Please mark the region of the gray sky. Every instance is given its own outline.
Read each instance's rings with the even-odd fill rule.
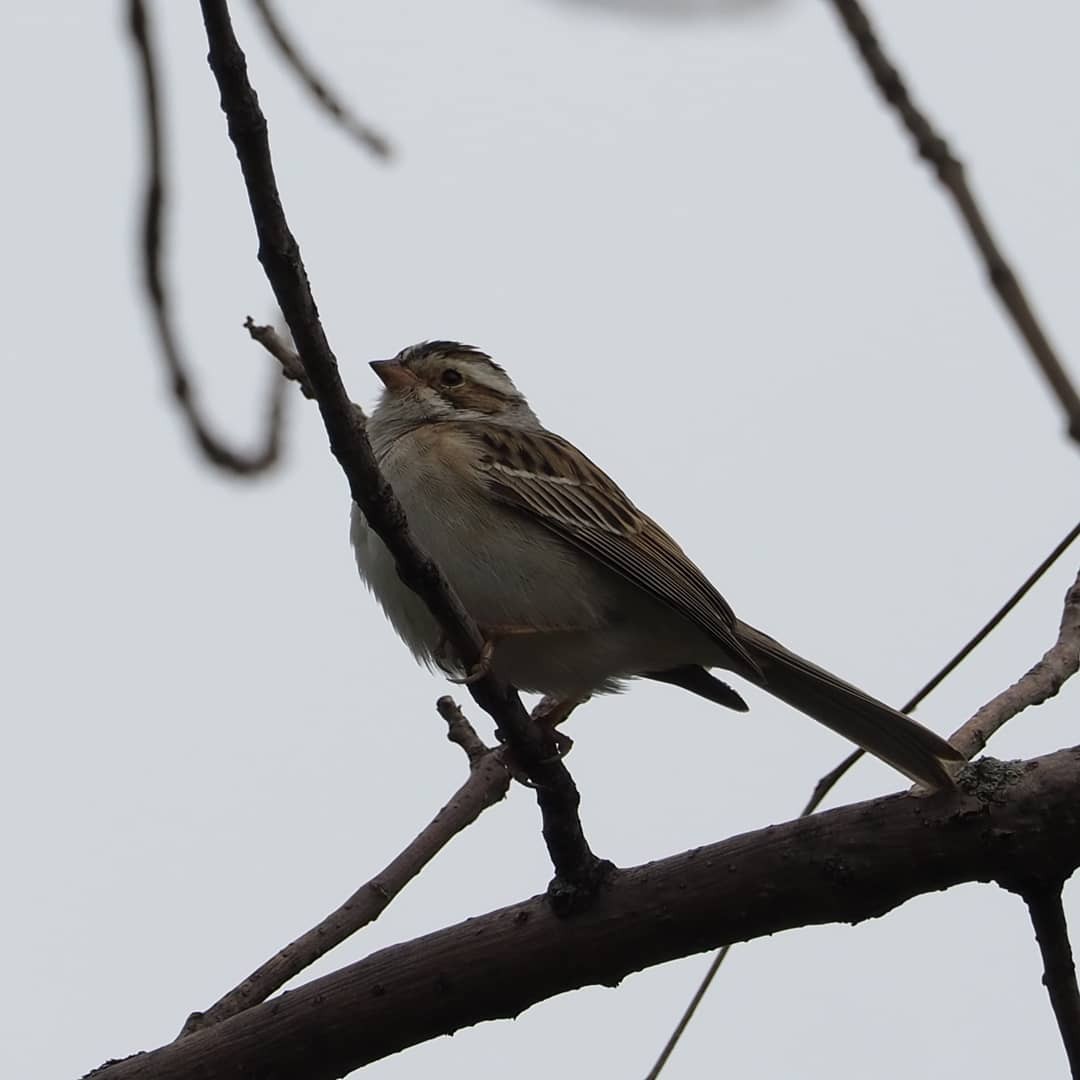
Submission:
[[[736,17],[639,18],[596,0],[373,0],[363,3],[280,4],[330,79],[401,148],[393,168],[373,165],[312,109],[237,3],[236,22],[267,115],[283,194],[335,350],[355,398],[370,404],[377,386],[364,362],[430,336],[478,343],[506,365],[548,426],[574,439],[677,537],[743,617],[890,701],[905,699],[964,641],[1076,519],[1076,464],[1054,405],[989,292],[951,210],[869,88],[827,5],[777,1]],[[0,1076],[74,1077],[108,1057],[154,1046],[369,877],[423,825],[465,775],[432,707],[446,684],[416,668],[356,578],[347,544],[347,492],[312,407],[294,402],[286,467],[254,485],[221,478],[196,461],[167,396],[131,260],[140,165],[134,71],[115,6],[63,0],[10,14],[0,53],[5,101],[6,391],[0,400],[5,513],[3,657],[6,980]],[[1021,901],[991,886],[920,898],[875,923],[793,932],[738,948],[665,1076],[855,1078],[1063,1076],[1065,1068]],[[1064,354],[1080,349],[1076,5],[950,2],[888,5],[880,30],[959,154]],[[571,725],[585,824],[596,851],[626,866],[790,817],[847,745],[751,687],[746,718],[656,684],[584,708]],[[209,74],[196,4],[155,4],[164,53],[173,185],[170,276],[203,400],[222,429],[250,437],[267,364],[240,324],[271,313],[243,191]],[[643,1075],[708,962],[698,956],[416,1048],[368,1069],[378,1080],[466,1076]],[[335,952],[318,970],[542,890],[550,874],[532,797],[520,788],[452,845],[373,927]],[[945,733],[1023,671],[1053,640],[1075,553],[918,714]],[[1013,724],[991,746],[996,756],[1031,756],[1074,742],[1080,682]],[[870,761],[845,782],[834,803],[896,790],[901,778]]]

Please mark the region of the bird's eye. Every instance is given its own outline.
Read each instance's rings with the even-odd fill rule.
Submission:
[[[452,368],[445,369],[441,376],[441,384],[448,387],[458,386],[464,381],[463,377],[459,371]]]

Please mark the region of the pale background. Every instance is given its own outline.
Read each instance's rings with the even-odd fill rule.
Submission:
[[[348,386],[366,404],[377,388],[364,362],[428,336],[478,343],[509,367],[546,423],[579,443],[675,534],[745,618],[894,702],[907,697],[963,642],[1076,519],[1077,466],[1055,406],[986,286],[952,210],[878,101],[826,3],[678,4],[686,18],[640,17],[631,3],[561,0],[326,0],[279,5],[307,54],[402,150],[393,168],[374,165],[309,105],[239,2],[235,18],[270,125],[283,197]],[[464,778],[432,705],[446,684],[416,668],[356,579],[346,541],[347,493],[312,406],[294,401],[285,468],[254,484],[217,476],[197,460],[169,402],[132,261],[141,167],[135,72],[116,5],[61,0],[9,11],[0,45],[5,147],[2,635],[4,966],[0,1076],[73,1078],[108,1057],[154,1046],[386,862]],[[738,948],[665,1076],[855,1078],[1064,1076],[1065,1068],[1022,903],[990,885],[922,898],[873,923],[793,932]],[[881,29],[922,100],[954,142],[1062,352],[1080,349],[1076,5],[925,0],[879,7]],[[571,726],[585,825],[598,853],[627,866],[789,817],[847,747],[835,736],[752,689],[745,718],[663,686],[647,684],[585,708]],[[223,430],[253,436],[267,362],[240,324],[272,313],[238,171],[219,113],[196,3],[153,4],[164,59],[173,187],[170,276],[204,401]],[[368,1069],[375,1078],[642,1076],[708,963],[698,956],[410,1050]],[[532,795],[520,789],[452,844],[376,925],[338,950],[321,969],[542,890],[550,874]],[[1023,671],[1053,641],[1074,552],[919,714],[944,733]],[[1055,702],[1017,720],[992,745],[997,756],[1036,755],[1075,742],[1080,680]],[[897,789],[897,775],[865,762],[833,798],[842,802]]]

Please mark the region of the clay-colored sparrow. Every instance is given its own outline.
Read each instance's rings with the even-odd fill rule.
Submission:
[[[739,693],[707,672],[712,667],[734,672],[848,738],[918,782],[937,788],[952,784],[947,764],[964,758],[933,732],[797,655],[740,619],[680,547],[575,446],[544,428],[505,371],[477,348],[438,340],[405,348],[396,358],[371,364],[386,388],[367,428],[376,456],[404,509],[415,540],[435,561],[492,646],[490,666],[496,676],[523,691],[543,692],[571,705],[589,695],[619,690],[627,679],[643,677],[675,684],[736,711],[748,709]],[[447,666],[441,631],[421,600],[400,581],[392,557],[354,505],[351,534],[359,570],[403,640],[421,661]]]

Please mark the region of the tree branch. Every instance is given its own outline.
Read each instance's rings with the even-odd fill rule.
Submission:
[[[1074,1080],[1080,1080],[1080,994],[1062,901],[1062,880],[1027,886],[1020,891],[1027,905],[1044,964],[1043,982],[1048,992]]]
[[[972,758],[985,747],[989,738],[1009,720],[1027,708],[1041,704],[1058,693],[1066,681],[1080,669],[1080,572],[1067,592],[1057,640],[1038,662],[1013,685],[982,707],[960,728],[948,740],[967,757]]]
[[[947,143],[912,100],[903,78],[885,53],[872,25],[857,0],[832,0],[832,4],[887,104],[895,110],[916,144],[919,155],[933,167],[940,182],[951,196],[983,260],[991,284],[1064,411],[1069,436],[1080,444],[1080,398],[1032,308],[1014,272],[1002,253],[978,203],[968,186],[963,165],[952,153]]]
[[[542,999],[586,985],[615,985],[629,973],[682,956],[800,926],[861,920],[880,916],[915,896],[973,881],[1067,878],[1080,863],[1080,746],[1030,761],[1006,763],[985,759],[962,771],[959,793],[893,795],[773,826],[629,870],[616,871],[590,908],[569,921],[555,917],[542,897],[532,899],[390,948],[176,1043],[103,1069],[94,1080],[251,1079],[273,1073],[275,1080],[320,1080],[337,1076],[415,1044],[483,1020],[514,1016]]]
[[[401,579],[424,600],[460,659],[470,668],[479,662],[482,644],[480,632],[436,566],[415,544],[400,505],[378,467],[366,434],[364,413],[348,398],[318,314],[297,243],[288,226],[277,189],[269,148],[266,121],[247,75],[246,60],[234,36],[226,0],[200,0],[209,46],[209,63],[221,93],[221,102],[243,174],[259,240],[259,257],[297,348],[324,421],[332,451],[348,478],[350,493],[371,526],[394,556]],[[543,833],[557,875],[550,891],[553,902],[566,910],[590,897],[610,866],[597,858],[588,846],[578,815],[579,792],[556,750],[551,732],[531,722],[516,692],[488,676],[470,685],[471,696],[494,718],[516,759],[534,781],[543,821]]]
[[[502,750],[488,748],[450,697],[439,698],[438,710],[448,725],[447,738],[463,749],[469,759],[469,777],[420,834],[383,870],[354,893],[343,905],[306,933],[279,951],[236,987],[203,1012],[193,1012],[186,1021],[180,1038],[209,1027],[264,1001],[286,983],[361,928],[374,921],[414,877],[455,837],[490,807],[506,796],[511,774],[502,761]]]
[[[369,124],[359,118],[325,83],[310,64],[298,52],[274,11],[269,0],[253,0],[254,5],[261,18],[266,29],[286,64],[290,67],[322,109],[351,137],[380,159],[387,160],[393,155],[389,141]]]
[[[141,257],[143,283],[149,300],[159,344],[169,376],[172,393],[194,439],[206,459],[222,470],[246,477],[268,470],[276,464],[280,454],[283,419],[285,383],[275,374],[271,379],[266,410],[265,432],[261,448],[248,454],[231,449],[211,428],[201,411],[173,324],[170,298],[164,277],[161,236],[166,194],[162,122],[156,71],[157,66],[146,9],[142,0],[129,0],[128,27],[139,60],[145,117],[147,176],[144,200]]]

